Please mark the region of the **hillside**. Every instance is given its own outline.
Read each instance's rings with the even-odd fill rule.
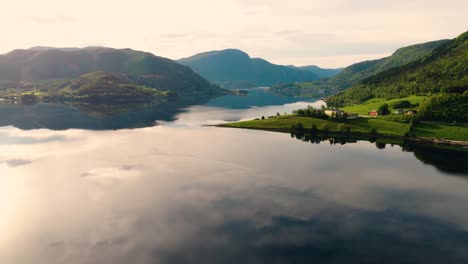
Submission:
[[[101,71],[122,75],[138,85],[147,86],[162,91],[171,91],[180,98],[194,99],[204,98],[227,92],[210,83],[187,67],[166,58],[159,57],[149,53],[127,49],[116,49],[100,47],[74,48],[62,48],[37,47],[25,50],[15,50],[4,55],[0,55],[0,91],[9,91],[34,89],[47,92],[55,91],[62,88],[64,82],[72,80],[89,73]]]
[[[336,76],[328,79],[318,80],[306,85],[294,85],[290,84],[275,87],[275,91],[279,93],[295,91],[297,95],[314,94],[315,91],[322,90],[327,90],[327,95],[346,89],[358,83],[364,79],[392,68],[401,66],[422,58],[428,55],[437,47],[447,42],[449,40],[439,40],[410,46],[399,49],[390,56],[385,58],[357,63],[347,67]]]
[[[159,91],[153,88],[134,84],[129,80],[126,77],[106,72],[92,72],[84,75],[75,80],[70,81],[67,85],[56,93],[49,94],[51,97],[56,96],[77,101],[100,102],[110,102],[136,100],[148,100],[158,98],[166,98],[170,96],[170,93],[166,91]]]
[[[331,105],[343,105],[358,104],[375,97],[389,99],[402,97],[412,95],[428,95],[440,93],[456,93],[461,94],[467,90],[468,86],[468,32],[466,32],[455,39],[444,43],[435,49],[430,54],[411,63],[382,72],[364,80],[359,84],[327,100]]]
[[[250,58],[249,55],[242,51],[233,49],[214,51],[198,54],[191,57],[182,59],[177,62],[191,67],[193,70],[207,79],[226,88],[243,88],[255,86],[271,86],[279,83],[292,82],[300,82],[317,80],[319,77],[316,73],[298,68],[278,65],[273,64],[265,60],[257,58]]]

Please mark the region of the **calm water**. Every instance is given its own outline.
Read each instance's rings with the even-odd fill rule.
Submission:
[[[468,263],[468,156],[462,153],[441,151],[409,146],[402,147],[363,142],[341,145],[325,141],[318,144],[298,140],[287,134],[209,127],[201,125],[286,112],[312,103],[292,98],[280,98],[258,90],[245,97],[230,97],[218,98],[204,105],[158,112],[157,107],[126,113],[103,111],[85,111],[74,106],[37,105],[33,106],[0,106],[4,128],[0,127],[0,263],[14,264],[97,263],[312,263]],[[244,103],[255,96],[265,98],[260,104]],[[126,127],[131,129],[108,130]],[[24,111],[19,114],[11,109]]]

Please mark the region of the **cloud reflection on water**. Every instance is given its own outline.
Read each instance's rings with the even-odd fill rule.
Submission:
[[[441,256],[454,261],[466,259],[468,212],[463,209],[468,201],[466,178],[451,177],[417,161],[411,153],[403,152],[397,146],[380,150],[366,141],[343,146],[313,145],[290,139],[288,135],[265,132],[198,127],[178,128],[163,126],[142,129],[111,131],[70,130],[58,132],[49,131],[39,137],[61,136],[70,140],[1,146],[7,154],[34,162],[18,167],[0,166],[0,186],[15,188],[12,192],[1,192],[0,206],[7,209],[0,217],[0,222],[4,228],[4,239],[0,239],[0,258],[9,263],[212,263],[240,261],[244,263],[310,261],[341,262],[351,256],[382,262],[389,253],[399,257],[412,252],[408,260],[438,262]],[[3,128],[3,132],[13,135],[17,133],[23,137],[38,138],[41,131],[23,131],[13,128]]]

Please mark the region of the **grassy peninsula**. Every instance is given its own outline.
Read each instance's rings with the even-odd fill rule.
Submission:
[[[424,97],[412,96],[396,100],[373,99],[364,104],[346,107],[339,110],[333,110],[344,116],[327,116],[324,109],[300,109],[291,114],[271,116],[267,118],[263,117],[253,120],[230,123],[219,125],[223,127],[257,129],[282,132],[296,132],[330,134],[344,134],[349,136],[372,137],[386,137],[438,143],[444,143],[464,145],[468,145],[468,124],[456,122],[440,122],[420,120],[417,110],[427,100]],[[378,109],[379,115],[372,117],[368,115],[369,109]],[[359,116],[354,115],[354,118],[350,119],[347,113],[358,113]],[[410,105],[410,107],[404,108],[398,108],[403,105]]]
[[[309,133],[321,133],[325,135],[333,133],[357,136],[380,137],[391,137],[407,140],[453,144],[468,146],[468,77],[467,73],[468,65],[468,31],[453,40],[430,43],[423,52],[418,55],[408,57],[412,61],[400,60],[423,46],[418,46],[404,52],[405,56],[398,56],[400,63],[391,63],[379,62],[392,67],[384,67],[380,70],[373,71],[350,88],[344,91],[326,98],[327,105],[334,109],[300,109],[289,115],[273,117],[222,125],[228,127],[233,127]],[[312,93],[325,91],[301,84],[295,84],[291,86],[283,86],[287,91],[304,93],[308,91]],[[338,78],[347,73],[346,69],[334,79]]]

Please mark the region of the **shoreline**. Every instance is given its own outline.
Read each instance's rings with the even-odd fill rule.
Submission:
[[[334,135],[338,136],[355,137],[359,137],[369,139],[373,138],[376,139],[380,138],[385,139],[391,139],[405,141],[409,141],[413,143],[419,143],[435,145],[450,146],[460,147],[461,148],[468,151],[468,141],[452,140],[440,139],[415,136],[408,137],[395,135],[385,134],[373,134],[362,132],[356,132],[328,131],[328,133],[325,133],[321,130],[317,130],[316,135],[322,135],[327,134],[330,136]],[[273,132],[284,133],[301,133],[311,135],[310,131],[305,131],[295,130],[288,128],[268,128],[252,127],[232,126],[225,124],[220,124],[216,125],[211,125],[215,127],[226,128],[232,128],[253,130],[257,130]]]

